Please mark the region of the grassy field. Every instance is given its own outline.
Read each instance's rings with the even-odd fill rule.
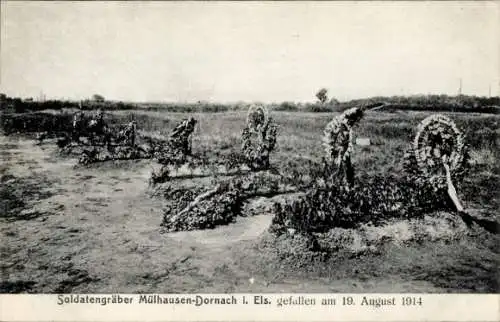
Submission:
[[[319,263],[304,261],[301,267],[282,260],[265,241],[269,238],[267,231],[272,218],[266,211],[259,212],[259,204],[267,201],[258,198],[248,205],[258,215],[239,219],[233,224],[211,230],[160,234],[159,230],[165,199],[149,196],[147,183],[152,161],[146,160],[101,163],[88,167],[74,167],[76,159],[60,157],[54,144],[36,145],[33,141],[21,136],[0,136],[1,184],[0,188],[2,217],[0,224],[2,243],[2,292],[253,292],[494,292],[498,290],[498,235],[491,234],[476,226],[467,228],[459,222],[460,229],[441,226],[446,220],[433,227],[433,236],[441,236],[449,229],[466,233],[455,238],[409,239],[408,243],[388,243],[369,253],[343,251]],[[466,135],[466,142],[470,145],[472,166],[470,174],[459,188],[459,195],[468,210],[498,221],[500,168],[498,164],[499,152],[499,115],[447,113]],[[370,138],[372,145],[356,147],[353,158],[357,176],[372,175],[400,175],[403,170],[401,162],[405,151],[411,144],[419,122],[432,113],[428,112],[399,112],[391,113],[369,112],[356,129],[356,136]],[[110,123],[125,123],[134,119],[140,132],[166,136],[180,120],[191,115],[198,120],[193,141],[194,152],[216,155],[240,150],[240,135],[246,120],[245,112],[203,113],[190,114],[143,111],[114,111],[106,116]],[[271,163],[282,172],[307,167],[309,160],[319,160],[324,153],[321,144],[322,131],[334,114],[327,113],[272,112],[279,126],[278,147],[271,157]],[[175,180],[175,185],[189,187],[210,184],[210,177],[186,178]],[[395,223],[390,229],[410,229]],[[272,199],[294,198],[292,194]],[[431,218],[423,223],[430,226]],[[365,233],[374,232],[367,227]]]
[[[386,113],[375,112],[367,114],[355,131],[355,136],[369,138],[373,144],[356,148],[353,159],[358,174],[397,174],[403,172],[402,161],[405,150],[412,144],[419,122],[433,113],[429,112],[408,112]],[[474,175],[468,178],[465,183],[464,198],[477,206],[499,209],[498,186],[494,183],[500,180],[500,166],[497,161],[499,157],[500,133],[499,126],[500,116],[488,114],[443,113],[455,121],[466,137],[466,142],[470,147]],[[324,127],[335,114],[325,113],[274,112],[273,116],[279,125],[278,148],[272,156],[272,164],[283,169],[291,165],[299,168],[305,166],[308,160],[318,160],[325,154],[321,142]],[[241,144],[240,134],[247,118],[244,112],[204,113],[192,114],[199,122],[195,131],[193,143],[197,151],[217,152],[222,154],[239,149]],[[167,135],[179,121],[188,115],[181,113],[169,113],[142,111],[113,111],[113,119],[121,124],[133,119],[138,122],[138,128],[144,132]]]

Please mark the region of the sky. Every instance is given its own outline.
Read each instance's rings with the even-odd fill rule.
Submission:
[[[314,102],[316,92],[323,87],[328,89],[328,95],[341,101],[378,95],[457,94],[462,81],[462,93],[481,96],[500,95],[500,2],[487,1],[405,2],[122,2],[25,2],[1,1],[0,92],[13,96],[38,98],[42,93],[48,98],[85,99],[97,93],[111,100],[138,101],[228,102],[243,101],[278,102],[287,101]]]

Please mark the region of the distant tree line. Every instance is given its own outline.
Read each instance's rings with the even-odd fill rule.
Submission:
[[[317,102],[301,103],[289,101],[267,104],[269,109],[279,111],[302,112],[339,112],[351,107],[378,102],[384,102],[389,105],[384,110],[418,110],[490,113],[498,113],[500,109],[500,97],[485,97],[461,95],[457,96],[441,95],[429,95],[395,96],[387,97],[383,96],[339,102],[336,98],[328,98],[326,90],[322,89],[316,94]],[[70,108],[86,110],[92,110],[100,108],[107,110],[127,110],[138,109],[154,111],[179,112],[193,113],[198,112],[222,112],[244,110],[248,108],[249,104],[244,102],[227,104],[203,102],[189,103],[134,103],[106,100],[100,95],[96,94],[90,99],[79,101],[54,100],[36,101],[32,99],[12,98],[0,93],[0,112],[7,112],[20,113],[47,110],[60,110]]]
[[[365,102],[385,102],[389,104],[389,109],[416,110],[446,111],[467,112],[475,112],[496,113],[500,107],[500,97],[485,97],[461,95],[454,96],[444,95],[414,95],[410,96],[373,97],[368,99],[360,100],[352,100],[348,102],[344,102],[340,104],[340,108],[347,108],[358,105]]]
[[[102,108],[109,110],[113,110],[134,109],[138,107],[134,104],[114,101],[106,101],[102,95],[94,94],[91,99],[82,100],[80,101],[58,100],[50,100],[36,101],[31,98],[27,98],[23,99],[18,97],[10,97],[2,93],[0,95],[0,111],[18,113],[42,111],[43,110],[52,110],[73,109],[92,110]]]
[[[270,108],[275,110],[288,111],[323,112],[340,112],[352,107],[379,102],[383,102],[387,104],[386,110],[406,110],[429,111],[443,111],[466,112],[489,113],[498,113],[500,110],[500,97],[486,97],[459,95],[460,96],[437,95],[390,96],[392,97],[382,96],[340,102],[334,98],[327,100],[325,92],[318,92],[317,97],[319,101],[312,103],[306,103],[284,102],[280,104],[271,104]]]

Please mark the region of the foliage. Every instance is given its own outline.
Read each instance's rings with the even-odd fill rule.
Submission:
[[[442,163],[447,163],[451,171],[455,171],[463,166],[464,158],[464,147],[463,136],[453,121],[444,115],[435,114],[428,117],[420,123],[417,134],[414,141],[414,150],[417,163],[424,171],[433,172],[437,171],[436,167],[441,168]]]
[[[467,168],[467,156],[462,134],[450,119],[441,115],[434,115],[427,118],[421,123],[412,148],[405,156],[404,167],[407,171],[405,175],[397,177],[392,175],[380,176],[367,176],[360,178],[353,187],[344,185],[341,177],[334,175],[327,164],[317,165],[318,170],[309,177],[311,186],[305,196],[289,203],[275,205],[275,215],[271,229],[275,234],[282,234],[290,229],[304,233],[323,232],[335,227],[351,228],[365,222],[378,222],[393,218],[404,218],[417,217],[436,210],[451,210],[453,207],[446,191],[446,179],[440,169],[444,161],[448,163],[455,179],[463,178]],[[336,147],[336,143],[327,136],[327,152]]]
[[[364,104],[368,104],[372,102],[383,101],[389,103],[385,110],[392,110],[396,109],[403,110],[408,110],[431,111],[435,112],[439,111],[462,112],[493,113],[498,113],[500,105],[500,97],[486,97],[459,95],[460,96],[438,95],[413,95],[409,96],[374,97],[363,99],[357,99],[340,103],[338,107],[342,110],[357,106]]]
[[[392,217],[391,211],[376,211],[379,203],[398,205],[399,194],[406,196],[402,205],[403,213],[416,215],[437,206],[447,209],[446,196],[433,190],[426,180],[420,182],[410,175],[406,178],[393,178],[402,168],[392,160],[399,160],[403,155],[407,140],[411,140],[413,130],[426,113],[417,112],[396,114],[390,113],[371,114],[360,126],[359,133],[375,137],[377,144],[360,149],[363,154],[357,153],[354,160],[360,165],[357,175],[362,175],[353,191],[345,192],[345,197],[338,198],[347,200],[367,182],[366,191],[382,201],[364,200],[373,197],[360,196],[364,204],[373,205],[374,212],[368,212],[365,217],[364,210],[350,211],[355,214],[343,219],[342,201],[335,201],[340,206],[332,207],[336,224],[349,226],[356,218],[356,214],[362,213],[361,220],[368,217],[374,220]],[[323,156],[320,139],[317,130],[329,121],[326,115],[309,115],[299,118],[291,113],[279,113],[278,124],[287,124],[284,128],[285,134],[280,137],[280,144],[282,152],[273,159],[273,166],[284,170],[279,180],[280,185],[289,184],[300,190],[318,189],[320,195],[328,195],[325,185],[336,181],[327,174],[328,170],[318,159]],[[229,113],[225,115],[200,115],[204,128],[208,131],[194,141],[204,143],[206,152],[194,154],[179,161],[179,165],[186,165],[191,168],[202,167],[211,170],[216,165],[227,166],[228,169],[236,169],[246,162],[245,153],[232,151],[232,141],[226,138],[237,140],[239,134],[234,129],[240,127],[244,120],[240,113]],[[455,114],[458,124],[465,132],[476,153],[490,152],[493,157],[487,160],[489,166],[487,170],[465,178],[465,183],[475,189],[466,190],[469,200],[480,198],[483,203],[495,203],[495,190],[498,174],[498,163],[494,163],[498,149],[497,117],[493,115],[468,116]],[[172,128],[172,123],[183,115],[171,114],[133,112],[132,116],[140,120],[141,128],[146,131],[151,130],[150,125],[155,125],[154,130]],[[131,116],[124,113],[116,113],[111,116],[110,125]],[[29,119],[33,113],[11,114],[0,114],[10,119],[19,117]],[[166,139],[150,144],[146,142],[147,152],[151,154],[156,145],[167,144]],[[57,114],[42,113],[48,115],[47,119],[62,118]],[[47,123],[46,128],[58,128],[59,124]],[[390,173],[387,179],[378,177],[378,173]],[[29,121],[30,126],[37,129],[38,123]],[[419,172],[416,159],[410,162]],[[415,158],[414,152],[409,152],[408,158]],[[398,185],[399,191],[393,189],[391,185]],[[466,149],[464,145],[464,160],[467,159]],[[459,171],[454,171],[458,183]],[[269,179],[269,185],[279,179]],[[382,190],[386,197],[378,197]],[[335,187],[333,191],[341,190],[343,187]],[[233,125],[226,127],[220,125],[229,123]],[[354,210],[361,207],[355,203]],[[22,124],[19,131],[25,131]],[[371,172],[367,175],[363,176],[363,172]],[[464,167],[469,163],[463,161]],[[310,195],[311,199],[318,198]],[[339,207],[341,211],[335,212]],[[141,141],[146,141],[144,136]]]
[[[337,110],[334,105],[324,102],[326,103],[321,104],[320,102],[319,104],[313,103],[306,103],[300,111],[306,112],[323,113],[329,113],[336,112]]]
[[[339,102],[334,99],[329,100],[326,96],[325,101],[319,100],[315,103],[284,102],[280,104],[268,104],[269,109],[283,111],[314,112],[331,112],[342,111],[349,108],[378,101],[384,101],[390,104],[385,110],[415,110],[491,113],[499,113],[500,97],[485,97],[461,95],[457,96],[439,95],[412,95],[406,96],[376,97]],[[243,102],[226,104],[205,102],[185,103],[170,103],[166,102],[156,103],[149,102],[135,103],[119,101],[101,100],[66,101],[56,100],[35,101],[18,97],[12,97],[2,94],[0,101],[0,111],[9,111],[19,113],[47,110],[59,110],[67,108],[89,110],[101,108],[108,110],[126,110],[137,109],[145,111],[154,111],[188,113],[218,113],[232,111],[242,111],[248,108],[248,104]]]
[[[277,111],[298,111],[299,108],[298,105],[292,102],[285,101],[271,108],[274,110]]]
[[[5,114],[0,114],[0,122],[3,132],[7,135],[14,133],[25,133],[46,132],[55,135],[62,132],[67,132],[71,131],[72,122],[71,121],[72,116],[68,113],[60,114],[52,114],[40,112],[33,113]]]
[[[152,173],[150,183],[154,184],[164,182],[169,179],[169,172],[171,167],[178,168],[190,160],[205,163],[204,160],[190,157],[191,155],[191,143],[192,135],[196,121],[193,117],[189,119],[181,121],[167,140],[156,140],[150,139],[152,157],[163,166],[158,173],[154,172]]]
[[[56,137],[68,138],[72,140],[66,140],[67,145],[71,141],[78,141],[80,137],[90,138],[97,135],[88,125],[91,119],[89,116],[81,115],[77,123],[79,125],[74,127],[74,115],[70,113],[59,113],[53,114],[46,112],[36,112],[32,113],[0,114],[0,124],[5,135],[16,133],[37,133],[40,140],[45,138]],[[133,122],[126,125],[122,124],[107,127],[106,133],[101,133],[100,141],[104,141],[104,135],[112,141],[117,144],[133,145],[135,141],[135,125]],[[96,142],[101,144],[104,142]]]
[[[324,232],[335,227],[352,228],[362,223],[380,223],[393,218],[399,218],[404,219],[422,216],[434,210],[452,209],[444,195],[437,194],[427,186],[420,186],[411,181],[409,177],[381,176],[362,177],[348,190],[345,185],[331,177],[321,183],[314,184],[304,196],[292,201],[283,203],[275,203],[274,216],[270,231],[278,235],[282,234],[291,229],[306,234],[316,232]]]
[[[153,153],[158,162],[165,165],[181,162],[186,158],[184,157],[191,154],[191,149],[192,134],[194,130],[194,127],[197,121],[193,118],[189,118],[181,121],[176,127],[170,136],[167,140],[150,140],[154,144]]]
[[[319,101],[323,104],[328,100],[328,90],[325,88],[321,88],[315,95]]]
[[[335,98],[331,98],[329,103],[334,107],[336,107],[341,103]]]
[[[36,112],[34,113],[8,114],[1,114],[0,120],[4,133],[7,135],[14,133],[36,133],[38,141],[40,142],[47,138],[55,137],[58,138],[57,144],[63,153],[71,153],[77,146],[90,146],[90,149],[84,149],[79,160],[79,164],[87,164],[111,160],[131,159],[148,157],[148,152],[136,146],[136,128],[135,121],[125,125],[121,124],[115,124],[112,126],[102,123],[98,128],[90,126],[91,118],[80,112],[74,115],[69,113],[59,113],[53,114],[45,112]],[[102,148],[106,145],[106,149]]]
[[[186,155],[177,153],[173,150],[164,149],[160,154],[156,154],[158,162],[162,165],[157,171],[153,171],[151,177],[150,184],[165,183],[171,179],[171,173],[178,171],[181,167],[191,171],[200,170],[211,175],[216,176],[222,174],[229,174],[234,171],[242,171],[242,165],[246,163],[246,157],[240,153],[234,152],[224,155],[222,155],[215,150],[211,156],[207,152],[203,152],[190,155]],[[224,168],[223,173],[219,173],[220,167]]]
[[[235,217],[241,213],[243,203],[241,185],[240,181],[236,180],[223,183],[211,197],[201,201],[184,214],[179,214],[196,199],[196,194],[187,189],[184,194],[176,199],[177,203],[168,205],[164,209],[163,221],[161,225],[164,232],[213,228],[219,225],[227,224],[233,221]]]
[[[434,115],[422,121],[415,139],[412,152],[407,154],[404,163],[407,174],[403,176],[367,177],[359,181],[353,186],[346,186],[340,176],[331,171],[332,154],[341,164],[342,160],[334,152],[342,145],[344,153],[350,149],[348,139],[338,142],[336,133],[342,130],[349,136],[350,125],[360,118],[359,110],[346,111],[339,119],[330,123],[325,132],[326,162],[316,167],[318,171],[309,173],[309,182],[313,184],[305,196],[290,203],[275,204],[275,215],[271,229],[274,233],[281,234],[290,229],[304,233],[321,232],[336,227],[353,227],[361,223],[382,221],[391,218],[406,218],[418,216],[433,211],[443,209],[453,209],[447,194],[445,180],[439,169],[443,162],[447,162],[455,178],[463,176],[467,168],[467,159],[463,141],[463,136],[451,120],[441,115]]]
[[[338,166],[352,153],[353,148],[352,125],[348,118],[347,118],[345,114],[335,118],[327,124],[324,130],[323,143],[327,160]]]
[[[164,211],[164,219],[162,226],[167,231],[189,230],[211,228],[229,223],[236,217],[240,215],[244,204],[248,199],[258,196],[272,196],[284,192],[285,187],[280,184],[280,176],[267,171],[251,172],[240,176],[222,180],[214,178],[209,186],[214,189],[208,189],[197,186],[187,188],[180,188],[175,185],[167,185],[153,191],[154,195],[167,198],[167,205]]]

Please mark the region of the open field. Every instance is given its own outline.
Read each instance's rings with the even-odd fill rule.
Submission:
[[[244,215],[231,224],[201,231],[161,233],[162,210],[169,196],[153,196],[148,184],[152,160],[115,161],[75,167],[76,158],[58,156],[56,144],[46,143],[37,146],[35,141],[20,135],[0,136],[0,214],[2,292],[59,292],[126,293],[149,292],[170,293],[195,292],[498,292],[499,236],[476,225],[467,225],[454,214],[430,214],[414,227],[406,222],[391,222],[379,229],[365,227],[363,231],[343,230],[342,234],[373,234],[377,240],[387,233],[392,239],[374,248],[361,245],[343,248],[323,260],[286,260],[275,248],[280,243],[272,242],[268,229],[273,218],[268,206],[272,202],[295,197],[297,191],[275,196],[252,198],[245,206]],[[464,132],[471,149],[471,172],[457,192],[471,214],[498,222],[500,205],[499,126],[500,116],[488,114],[448,114]],[[401,163],[405,151],[413,139],[418,124],[429,112],[373,113],[367,114],[356,129],[357,136],[371,138],[372,145],[356,147],[353,160],[357,178],[376,175],[400,175],[403,170]],[[271,154],[271,164],[283,173],[304,168],[325,154],[321,144],[322,131],[334,114],[273,112],[273,116],[280,127],[276,151]],[[193,151],[217,157],[239,150],[241,131],[246,121],[246,112],[238,112],[189,114],[198,120],[193,139]],[[125,123],[133,119],[141,133],[165,137],[188,114],[129,110],[112,112],[106,117],[109,123]],[[171,184],[180,187],[209,186],[212,178],[205,176],[180,175]]]

